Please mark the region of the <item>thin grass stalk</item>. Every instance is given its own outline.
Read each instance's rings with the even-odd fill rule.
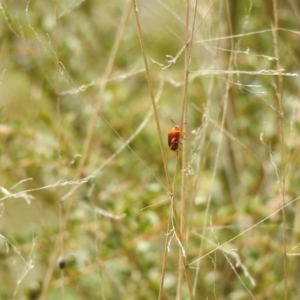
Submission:
[[[162,136],[156,104],[152,84],[146,53],[143,37],[142,31],[140,23],[137,4],[135,0],[132,0],[133,7],[137,28],[140,43],[141,51],[144,63],[146,74],[149,91],[153,109],[158,134],[160,149],[167,181],[167,185],[169,189],[171,196],[171,200],[173,197],[174,191],[172,187],[169,173],[166,161],[163,145]],[[167,258],[169,238],[168,235],[166,237],[163,258],[162,267],[162,271],[161,275],[159,292],[158,299],[162,299],[163,295],[163,289],[165,273]],[[169,220],[167,230],[167,235],[170,230],[171,218],[172,218],[170,213]]]
[[[184,129],[183,127],[186,122],[187,118],[187,109],[188,85],[189,70],[190,52],[190,34],[189,30],[190,16],[190,1],[186,0],[186,8],[185,31],[185,57],[184,74],[185,78],[183,98],[182,111],[180,126],[180,128]],[[185,247],[185,236],[184,232],[185,228],[185,206],[186,196],[185,194],[186,182],[185,174],[184,170],[181,174],[181,185],[180,216],[179,220],[180,228],[179,228],[182,238],[182,246]],[[182,299],[183,275],[183,271],[182,266],[184,266],[184,258],[181,250],[179,250],[178,267],[177,296],[175,298],[179,300]],[[186,142],[184,142],[182,149],[182,169],[185,170],[186,166]],[[190,295],[192,295],[192,291],[190,288],[190,282],[187,283],[189,287]],[[185,271],[188,269],[184,269]]]
[[[288,298],[288,281],[287,258],[287,249],[286,244],[287,240],[286,233],[286,216],[284,206],[285,208],[285,172],[286,164],[285,145],[285,141],[283,125],[284,112],[283,105],[283,80],[282,75],[279,74],[277,78],[277,83],[276,92],[278,103],[280,113],[278,123],[279,121],[279,131],[281,163],[280,170],[280,178],[278,178],[280,181],[280,191],[279,191],[281,203],[282,211],[281,209],[283,224],[283,257],[284,279],[284,299],[287,300]],[[277,69],[280,70],[281,66],[279,55],[278,40],[278,11],[277,0],[273,0],[274,27],[272,31],[274,48],[275,55],[276,59]]]
[[[208,214],[209,214],[212,197],[212,192],[215,179],[219,162],[222,143],[225,126],[227,112],[229,92],[230,87],[232,80],[231,81],[232,73],[229,71],[228,75],[225,89],[224,102],[222,117],[221,123],[220,134],[213,170],[211,179],[210,188],[204,218],[204,222],[202,232],[202,236],[205,237],[208,220]],[[193,287],[193,294],[195,297],[197,281],[199,276],[200,270],[200,260],[197,260],[196,274]],[[226,0],[226,5],[227,15],[229,27],[229,31],[230,37],[232,34],[232,29],[230,17],[230,12],[228,0]],[[228,69],[231,70],[233,63],[233,52],[231,51],[229,59]],[[204,239],[201,239],[199,251],[199,255],[201,256],[203,249],[204,243]],[[233,39],[231,39],[231,50],[233,49]],[[213,83],[213,80],[210,82]]]
[[[171,196],[172,218],[171,216],[172,226],[175,234],[178,239],[180,244],[179,246],[182,247],[182,238],[180,230],[178,231],[175,229],[180,229],[176,209],[174,203],[172,203],[174,200],[174,190],[172,186],[169,173],[166,162],[163,144],[161,131],[157,109],[154,95],[150,73],[147,59],[146,54],[142,31],[139,18],[138,9],[137,5],[135,0],[132,0],[135,17],[137,26],[140,43],[142,55],[143,57],[149,91],[154,113],[157,129],[162,158],[166,176],[168,185],[170,192]],[[163,262],[161,280],[159,295],[159,299],[161,299],[162,295],[163,286],[165,270],[166,263],[166,259],[164,259]],[[167,247],[165,247],[164,252],[164,258],[166,258]],[[183,261],[185,266],[187,265],[185,257],[183,257]],[[191,299],[193,299],[190,288]],[[178,161],[178,155],[177,158]],[[168,245],[168,243],[165,244]]]
[[[207,101],[205,112],[206,115],[204,128],[205,128],[202,145],[203,147],[205,142],[205,137],[207,134],[208,123],[209,118],[212,99],[213,90],[215,79],[214,81],[214,76],[211,76],[209,81]],[[194,279],[193,290],[193,294],[195,297],[196,292],[197,282],[199,277],[200,271],[200,266],[201,260],[198,260],[196,266],[196,270]],[[203,249],[203,243],[201,239],[200,248],[199,246],[198,256],[201,257]],[[205,234],[205,229],[203,226],[202,235]],[[197,170],[200,170],[200,164],[199,162]],[[198,181],[196,184],[196,189],[198,189]],[[220,127],[220,132],[222,128],[222,124]],[[205,214],[204,220],[206,220],[206,216]],[[199,172],[195,173],[198,174],[198,173]],[[213,183],[212,181],[211,184]]]
[[[65,225],[63,221],[64,219],[64,202],[60,200],[58,204],[59,216],[59,233],[60,257],[63,258],[65,253],[64,246],[64,241]],[[60,125],[61,125],[61,109],[60,111],[61,103],[61,98],[58,92],[56,95],[56,117],[58,121],[57,138],[58,143],[58,147],[57,156],[61,158],[61,133],[62,129]],[[61,298],[64,299],[65,297],[65,273],[63,269],[61,271],[61,279],[63,283],[61,287]],[[55,80],[54,84],[55,86],[55,90],[59,92],[59,81],[58,77],[59,71],[59,65],[60,64],[56,63]],[[55,32],[56,38],[58,35],[58,29],[59,31],[58,22],[58,14],[57,7],[58,5],[57,0],[55,2],[55,11],[56,23]],[[59,57],[58,50],[58,45],[57,43],[58,39],[56,39],[54,47],[57,57]],[[61,162],[59,158],[58,178],[60,178]]]
[[[185,70],[184,89],[182,109],[181,123],[180,124],[181,128],[185,129],[184,127],[187,122],[188,111],[187,109],[188,97],[189,71],[191,60],[191,54],[193,42],[194,33],[195,29],[195,24],[197,12],[197,7],[198,1],[196,0],[193,10],[194,12],[192,19],[192,24],[191,33],[189,28],[190,20],[190,1],[186,0],[186,11],[185,34]],[[182,246],[186,249],[186,236],[187,232],[186,223],[186,204],[187,200],[186,183],[186,177],[185,170],[181,174],[181,191],[180,214],[180,231],[182,238]],[[177,299],[182,299],[183,274],[183,270],[184,270],[190,296],[191,299],[193,299],[193,294],[192,287],[189,275],[189,269],[186,267],[187,265],[186,257],[183,257],[182,252],[183,251],[179,251],[179,265],[178,280]],[[186,142],[184,142],[182,149],[182,169],[186,170],[187,164],[187,157]]]
[[[144,63],[146,74],[148,87],[149,89],[150,97],[153,109],[154,116],[155,118],[159,141],[160,148],[165,172],[169,189],[172,191],[171,188],[171,182],[169,172],[167,166],[164,150],[162,136],[159,119],[153,88],[152,83],[148,62],[146,55],[146,52],[143,38],[142,31],[140,23],[137,4],[135,0],[132,0],[133,6],[137,27],[138,33],[141,49],[141,51]]]

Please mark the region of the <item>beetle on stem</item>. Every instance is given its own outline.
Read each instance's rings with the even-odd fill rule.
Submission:
[[[184,140],[185,135],[185,131],[182,131],[180,125],[176,125],[175,124],[173,120],[171,120],[174,124],[176,126],[174,126],[168,134],[168,143],[170,150],[177,152],[178,150],[179,144],[181,144],[180,139],[181,138],[183,138]]]

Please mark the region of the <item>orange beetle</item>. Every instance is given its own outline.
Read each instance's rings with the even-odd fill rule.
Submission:
[[[177,152],[178,151],[178,147],[180,143],[180,138],[184,138],[185,134],[185,131],[181,131],[180,125],[175,125],[168,134],[168,143],[170,150]],[[174,123],[173,120],[172,122]]]

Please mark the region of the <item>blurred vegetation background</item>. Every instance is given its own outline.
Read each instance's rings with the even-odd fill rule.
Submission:
[[[295,0],[253,1],[249,0],[203,1],[138,1],[137,5],[164,144],[164,159],[160,150],[159,138],[150,97],[132,1],[77,0],[41,1],[6,0],[1,2],[0,119],[1,158],[0,255],[0,299],[298,299],[300,270],[299,251],[299,151],[300,109],[299,101],[300,33],[300,3]],[[170,229],[170,195],[163,160],[168,167],[174,187],[174,204],[179,211],[183,202],[185,219],[182,232],[187,265],[182,265],[180,245]],[[178,155],[168,148],[167,136],[173,125],[171,119],[178,125],[182,120],[184,89],[188,90],[186,136]],[[185,84],[185,55],[187,6],[189,14],[189,37],[194,26],[188,80]],[[182,151],[186,152],[186,160],[181,163]]]

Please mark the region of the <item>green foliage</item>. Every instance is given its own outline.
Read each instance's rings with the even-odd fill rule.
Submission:
[[[300,130],[298,92],[300,5],[294,1],[142,1],[137,3],[141,32],[137,25],[132,1],[1,1],[0,118],[1,231],[0,240],[1,299],[296,299],[299,292],[298,282],[299,206],[298,134]],[[171,152],[167,143],[168,133],[174,125],[171,120],[184,127],[179,152]],[[147,80],[144,56],[148,61],[151,84]],[[187,3],[189,3],[189,27],[186,31]],[[141,50],[139,32],[145,45],[145,52]],[[156,105],[151,104],[151,91],[155,95]]]

